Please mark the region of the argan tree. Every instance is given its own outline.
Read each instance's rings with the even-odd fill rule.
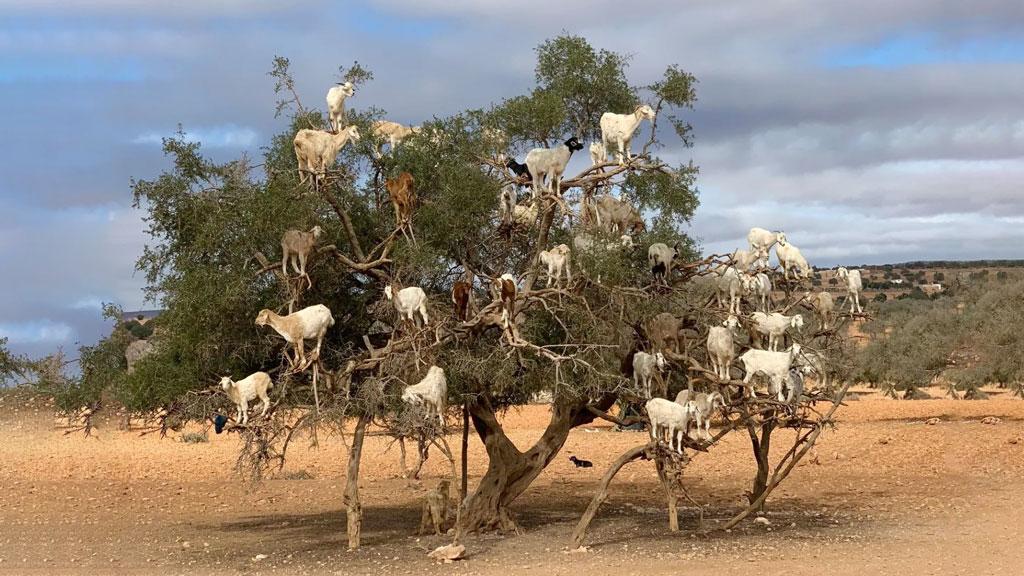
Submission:
[[[710,304],[706,282],[699,281],[716,259],[700,260],[696,245],[682,230],[697,208],[696,167],[688,163],[671,165],[657,155],[664,146],[689,147],[692,135],[683,115],[695,103],[695,79],[674,64],[646,85],[630,82],[628,57],[591,47],[583,38],[562,35],[537,47],[536,87],[528,93],[422,124],[421,129],[379,159],[370,123],[388,116],[358,92],[373,76],[357,63],[339,74],[357,86],[346,116],[363,137],[347,146],[314,186],[300,185],[291,141],[300,128],[327,129],[324,112],[303,105],[321,98],[299,94],[285,58],[276,58],[271,75],[282,98],[277,111],[290,121],[267,145],[258,164],[245,157],[221,165],[203,156],[199,145],[171,137],[163,145],[174,166],[155,179],[133,182],[136,205],[146,211],[151,241],[137,264],[148,280],[150,295],[164,308],[153,354],[117,382],[117,393],[135,412],[163,408],[163,414],[202,419],[224,402],[211,386],[220,375],[266,370],[275,374],[274,407],[268,419],[237,428],[244,440],[240,466],[256,473],[272,463],[283,463],[289,442],[299,429],[339,431],[354,417],[346,492],[350,547],[359,545],[358,469],[363,439],[371,421],[398,431],[401,388],[419,380],[433,363],[447,372],[449,405],[461,407],[487,451],[488,469],[459,511],[459,534],[494,528],[516,530],[511,506],[559,452],[572,429],[600,418],[622,422],[610,409],[619,400],[638,401],[638,393],[623,372],[633,351],[653,348],[645,327],[651,317],[668,311],[692,330],[723,320],[725,311]],[[553,147],[570,137],[595,138],[603,112],[629,113],[645,102],[658,114],[634,135],[634,158],[623,165],[573,162],[558,196],[545,192],[533,201],[527,185],[505,170],[504,160],[538,146]],[[252,323],[262,307],[285,312],[314,304],[328,305],[336,320],[320,355],[308,370],[289,370],[280,338]],[[499,413],[543,393],[552,397],[550,422],[534,445],[519,450],[501,426]],[[287,229],[308,229],[317,224],[325,231],[308,270],[312,286],[280,269],[278,242]],[[687,346],[668,353],[671,365],[659,392],[669,397],[682,388],[726,384],[710,381],[702,353]],[[606,193],[634,207],[646,222],[629,247],[589,209]],[[386,285],[422,287],[430,297],[431,325],[420,327],[401,322],[381,293]],[[412,174],[418,199],[408,236],[387,203],[384,182],[402,172]],[[573,283],[549,288],[538,264],[540,251],[562,243],[572,246]],[[678,247],[677,265],[666,282],[653,283],[645,248],[655,241]],[[454,282],[470,278],[478,305],[467,321],[455,320],[448,295]],[[782,414],[778,406],[749,405],[738,399],[729,431]],[[536,221],[515,223],[500,213],[499,199],[503,191],[537,207]],[[507,272],[520,280],[510,311],[491,295],[492,281]],[[789,415],[789,425],[820,430],[823,422]]]

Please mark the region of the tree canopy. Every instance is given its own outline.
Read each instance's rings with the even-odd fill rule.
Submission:
[[[628,56],[594,48],[582,37],[563,35],[537,47],[536,86],[527,93],[424,122],[398,145],[379,155],[383,137],[373,129],[388,113],[361,99],[359,89],[374,76],[357,62],[338,74],[356,86],[344,117],[360,133],[310,185],[300,183],[293,140],[300,129],[329,130],[324,112],[304,105],[284,57],[275,58],[271,75],[280,98],[275,112],[289,121],[267,144],[258,163],[247,157],[219,164],[204,155],[201,146],[178,135],[163,141],[171,166],[157,177],[132,181],[135,206],[144,212],[150,239],[138,262],[150,297],[164,308],[152,337],[154,349],[127,374],[123,355],[132,331],[124,329],[82,353],[83,370],[63,406],[110,394],[134,412],[154,411],[200,420],[228,404],[215,386],[221,375],[240,377],[262,369],[278,382],[269,420],[240,427],[244,455],[256,472],[283,460],[292,432],[303,426],[343,427],[347,419],[358,419],[348,462],[349,541],[358,544],[358,467],[362,438],[371,420],[400,437],[410,435],[401,390],[422,378],[431,364],[445,368],[448,404],[461,406],[487,450],[489,469],[465,504],[459,529],[515,528],[509,507],[561,449],[571,429],[599,418],[616,420],[608,411],[617,400],[643,401],[630,378],[633,353],[662,346],[647,333],[650,320],[661,313],[693,332],[722,322],[728,312],[708,301],[713,285],[697,279],[729,263],[700,258],[697,242],[684,229],[699,204],[693,163],[670,165],[657,155],[664,146],[690,147],[693,138],[684,114],[696,102],[695,78],[673,63],[659,79],[631,82]],[[627,114],[646,102],[656,114],[634,134],[633,158],[623,162],[571,163],[558,195],[530,188],[505,169],[505,160],[537,147],[553,147],[570,137],[599,138],[602,113]],[[767,439],[776,424],[804,429],[786,458],[800,458],[799,444],[813,442],[829,415],[802,411],[777,423],[778,406],[740,400],[730,408],[737,417],[721,434],[747,425],[759,462],[752,502],[756,506],[790,469],[780,464],[769,477]],[[310,369],[293,369],[280,336],[253,321],[264,307],[282,314],[314,304],[327,305],[336,320]],[[687,345],[663,349],[672,367],[659,382],[657,395],[671,398],[682,388],[725,385],[709,376],[704,351]],[[508,439],[497,415],[540,395],[551,397],[551,420],[536,444],[521,450]],[[309,280],[292,276],[279,260],[283,233],[318,226],[323,232],[308,269]],[[429,297],[430,326],[403,324],[383,293],[386,286],[420,286]],[[411,175],[417,200],[410,225],[395,220],[384,183],[402,173]],[[540,252],[563,243],[571,247],[574,281],[568,286],[543,278]],[[642,219],[629,240],[593,207],[603,202],[626,206]],[[652,279],[646,247],[658,241],[677,248],[665,280]],[[449,294],[457,281],[469,281],[477,304],[467,320],[455,319]],[[491,291],[503,274],[512,274],[517,291],[507,303]],[[536,218],[525,222],[510,218],[502,198],[511,196],[517,207],[536,209]],[[686,460],[659,458],[658,475]],[[791,311],[802,299],[793,295],[779,309]],[[837,331],[825,331],[817,337],[826,348]],[[667,117],[671,132],[657,125]]]

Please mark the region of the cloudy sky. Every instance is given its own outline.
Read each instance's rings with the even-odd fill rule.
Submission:
[[[144,243],[140,214],[130,209],[130,179],[151,177],[167,166],[158,144],[180,124],[217,159],[254,151],[282,125],[273,118],[272,82],[265,75],[275,54],[289,56],[305,102],[319,105],[339,66],[358,60],[377,74],[351,103],[383,107],[394,120],[414,123],[526,91],[533,83],[534,46],[563,31],[584,35],[596,46],[634,55],[630,79],[640,85],[658,77],[666,64],[677,63],[699,77],[697,109],[689,115],[697,138],[693,150],[665,149],[665,156],[698,162],[702,204],[691,230],[710,251],[739,247],[749,226],[784,229],[815,265],[879,263],[921,259],[1024,258],[1024,203],[1017,201],[1024,163],[1024,4],[1019,1],[904,0],[731,2],[568,0],[370,0],[362,3],[288,0],[0,0],[0,91],[5,136],[0,142],[0,268],[7,273],[0,309],[0,335],[8,336],[16,350],[35,354],[94,341],[107,328],[99,317],[100,302],[115,302],[130,310],[144,306],[134,261]]]

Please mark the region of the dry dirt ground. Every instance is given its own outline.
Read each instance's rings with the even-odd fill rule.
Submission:
[[[697,509],[691,505],[681,508],[681,532],[669,534],[660,486],[650,462],[634,462],[620,473],[587,538],[588,552],[567,553],[567,538],[607,465],[621,452],[646,440],[641,433],[617,433],[601,425],[573,431],[562,453],[514,507],[525,534],[515,537],[484,536],[468,540],[466,560],[447,565],[433,564],[424,553],[446,540],[415,536],[421,496],[449,470],[441,454],[432,454],[421,482],[399,479],[397,448],[379,436],[368,439],[363,463],[364,549],[346,552],[341,494],[346,453],[339,439],[321,439],[319,449],[296,446],[281,477],[251,486],[232,473],[239,440],[236,435],[210,435],[210,443],[190,444],[101,427],[96,438],[61,435],[47,406],[0,398],[0,574],[633,574],[884,575],[1024,574],[1020,505],[1024,502],[1024,402],[1000,393],[985,401],[892,401],[868,393],[840,410],[838,429],[824,434],[816,450],[769,499],[768,526],[748,520],[732,531],[697,536]],[[740,509],[754,469],[747,437],[735,434],[698,458],[687,469],[689,494],[706,507],[705,525],[712,527]],[[546,407],[534,406],[507,414],[505,424],[520,447],[538,437],[546,420]],[[483,447],[476,441],[470,447],[471,486],[484,471]],[[594,461],[594,469],[575,469],[566,458],[572,454]],[[784,449],[790,433],[777,432],[774,448]],[[999,425],[981,424],[986,415],[1001,418]],[[923,424],[931,416],[942,419],[936,426]]]

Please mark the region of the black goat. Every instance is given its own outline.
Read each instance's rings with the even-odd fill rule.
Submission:
[[[591,461],[579,459],[574,456],[570,456],[569,459],[578,468],[589,468],[593,467],[593,463]]]
[[[525,176],[528,180],[532,180],[532,177],[526,164],[517,163],[514,158],[509,158],[506,163],[506,167],[508,168],[520,179]]]

